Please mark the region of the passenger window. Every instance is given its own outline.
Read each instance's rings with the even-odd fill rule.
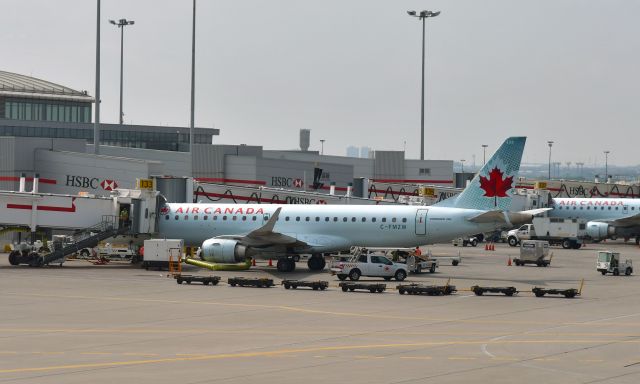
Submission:
[[[396,218],[394,218],[396,217],[392,218],[392,222],[396,223],[394,222],[396,222]]]
[[[609,205],[608,210],[611,210],[611,207]]]
[[[287,216],[286,218],[285,216],[285,221],[289,221],[290,218]]]
[[[382,222],[386,222],[386,218],[382,218],[381,220]]]
[[[405,223],[407,222],[407,219],[406,218],[402,218],[402,222]]]
[[[334,217],[333,220],[335,222],[339,221],[338,220],[338,217]]]
[[[257,219],[257,217],[256,216],[252,216],[252,221],[256,221]]]
[[[214,215],[212,218],[215,222],[217,220],[217,216]]]
[[[247,217],[246,216],[242,216],[242,221],[246,221]]]
[[[226,221],[227,220],[227,216],[226,215],[222,217],[223,221]]]
[[[325,222],[327,222],[331,219],[329,217],[325,217]]]
[[[351,219],[352,222],[355,222],[356,220],[355,216],[354,218],[353,216]]]
[[[177,214],[175,217],[175,220],[179,220],[179,216]]]
[[[300,216],[296,217],[296,221],[299,222],[300,221],[300,217],[298,217]]]
[[[167,214],[165,217],[165,220],[169,220],[169,216]]]
[[[185,215],[184,218],[184,220],[188,220],[188,215]]]
[[[366,218],[364,217],[362,217],[361,221],[364,222],[366,222]]]
[[[232,220],[235,221],[237,220],[237,217],[236,216],[232,216]]]
[[[198,220],[198,216],[196,214],[193,219],[196,220]]]
[[[375,217],[371,219],[372,222],[376,222],[376,218]]]
[[[620,208],[616,206],[615,209],[616,210],[618,210]]]
[[[347,220],[347,217],[343,217],[343,222],[347,222],[348,218]]]
[[[316,217],[315,220],[317,222],[321,221],[320,220],[320,217]]]

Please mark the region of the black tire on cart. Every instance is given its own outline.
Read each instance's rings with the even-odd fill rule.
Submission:
[[[341,288],[343,292],[347,292],[348,291],[348,287],[346,286],[342,286]]]
[[[505,290],[505,295],[508,296],[513,296],[515,294],[515,290],[514,289],[510,289],[506,291]]]
[[[607,271],[605,270],[601,270],[601,274],[604,275],[608,274],[607,273]]]
[[[474,289],[474,291],[475,295],[480,296],[482,296],[484,292],[483,291],[482,289],[478,288]]]
[[[436,269],[436,264],[432,264],[430,267],[430,273],[435,273]]]
[[[182,284],[183,280],[181,278],[177,278],[176,280],[177,284]]]
[[[377,291],[379,293],[381,293],[385,290],[382,288],[378,288]]]
[[[457,266],[459,263],[459,261],[457,260],[453,260],[452,263],[453,266]]]
[[[235,287],[236,285],[236,283],[230,283],[230,286]]]
[[[369,290],[371,293],[375,293],[376,292],[376,288],[369,288]]]
[[[342,281],[346,280],[347,276],[347,275],[342,274],[338,274],[337,276],[340,281]]]
[[[625,271],[625,275],[628,276],[632,274],[632,269],[631,267],[627,267]]]
[[[287,290],[291,288],[290,284],[286,283],[285,285],[284,283],[284,288],[287,289]]]
[[[187,280],[186,282],[189,286],[191,284],[191,280]]]
[[[399,290],[399,294],[404,295],[405,293],[405,292],[404,288],[400,288]]]
[[[535,296],[538,297],[542,297],[546,294],[543,292],[537,291],[536,293],[535,291]]]
[[[205,281],[207,280],[203,281],[204,286],[205,285],[209,285],[209,281]]]
[[[574,298],[576,295],[576,293],[572,291],[567,291],[569,292],[565,292],[564,295],[567,298]]]
[[[319,288],[319,287],[314,285],[312,288],[314,290],[318,290]]]
[[[355,288],[349,288],[350,291],[353,292],[355,291]]]

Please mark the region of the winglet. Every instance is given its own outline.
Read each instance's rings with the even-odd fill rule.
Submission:
[[[276,210],[267,222],[266,224],[259,228],[251,232],[252,234],[261,235],[267,234],[272,232],[277,221],[281,210],[283,208],[279,207]]]

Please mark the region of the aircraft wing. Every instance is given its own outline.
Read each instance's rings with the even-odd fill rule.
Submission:
[[[307,246],[308,244],[288,235],[272,231],[282,208],[277,208],[276,210],[269,220],[263,226],[244,235],[226,235],[218,236],[215,238],[235,240],[246,246],[257,247],[264,247],[277,245],[281,245],[295,247]]]
[[[610,219],[598,220],[594,220],[597,221],[604,222],[609,224],[615,226],[623,227],[636,226],[640,225],[640,213],[635,215],[627,216],[622,218]]]

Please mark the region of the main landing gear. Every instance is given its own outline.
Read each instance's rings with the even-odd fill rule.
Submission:
[[[295,261],[293,257],[286,257],[288,258],[284,258],[278,259],[277,264],[277,270],[280,272],[293,272],[295,269],[296,265]]]
[[[309,270],[314,271],[320,271],[324,269],[326,265],[326,262],[322,254],[315,253],[317,254],[312,254],[307,263],[308,265]]]

